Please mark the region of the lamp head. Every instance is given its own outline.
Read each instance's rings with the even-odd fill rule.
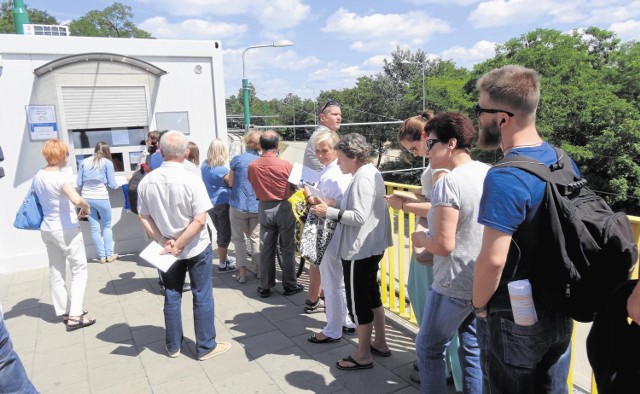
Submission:
[[[273,43],[273,47],[280,47],[293,46],[294,44],[294,43],[288,40],[280,40]]]

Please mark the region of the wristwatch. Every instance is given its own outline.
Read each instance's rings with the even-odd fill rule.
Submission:
[[[472,303],[472,310],[476,317],[482,318],[486,318],[488,314],[487,306],[486,305],[481,307],[475,307]]]

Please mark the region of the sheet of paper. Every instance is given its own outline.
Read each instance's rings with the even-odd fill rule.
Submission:
[[[311,194],[313,197],[317,197],[323,200],[324,200],[324,198],[323,194],[320,189],[310,185],[306,185],[306,186],[311,193]]]
[[[159,254],[163,251],[163,247],[153,240],[144,250],[140,252],[139,256],[146,261],[162,271],[162,272],[166,272],[177,260],[177,258],[171,254],[165,254],[163,255]]]
[[[299,185],[302,181],[303,182],[308,185],[315,185],[319,180],[320,174],[319,172],[307,167],[305,167],[298,163],[294,163],[292,170],[288,179],[289,182],[295,185]]]

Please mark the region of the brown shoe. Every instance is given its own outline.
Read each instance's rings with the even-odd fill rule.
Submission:
[[[231,347],[231,343],[227,342],[217,342],[217,346],[212,350],[208,353],[198,358],[199,361],[204,361],[219,355],[227,352]]]

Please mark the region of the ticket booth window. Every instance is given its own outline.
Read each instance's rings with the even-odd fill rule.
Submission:
[[[76,163],[78,164],[84,159],[93,155],[95,147],[98,142],[104,142],[109,145],[112,156],[115,172],[124,174],[132,172],[136,170],[141,159],[142,153],[145,149],[145,137],[148,131],[148,127],[136,127],[122,128],[117,128],[84,129],[76,130],[71,130],[72,143],[74,147]]]

